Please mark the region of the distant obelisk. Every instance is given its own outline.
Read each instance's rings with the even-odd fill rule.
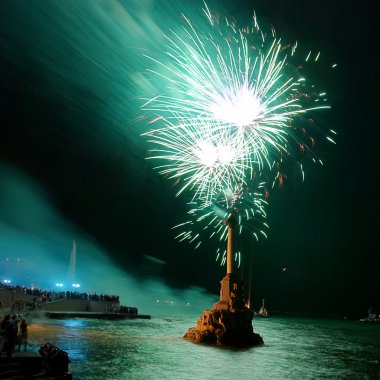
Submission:
[[[70,262],[67,277],[68,280],[71,284],[75,282],[76,268],[76,244],[74,239],[73,242],[70,258]]]

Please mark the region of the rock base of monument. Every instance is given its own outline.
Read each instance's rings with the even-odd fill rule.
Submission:
[[[184,338],[190,340],[195,343],[202,343],[220,346],[244,348],[256,346],[260,345],[264,343],[262,338],[259,334],[254,333],[252,325],[253,312],[247,308],[240,310],[205,310],[197,322],[196,327],[190,328],[184,336]]]

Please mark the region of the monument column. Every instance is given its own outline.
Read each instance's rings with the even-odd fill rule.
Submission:
[[[227,243],[227,251],[226,264],[227,268],[225,277],[220,282],[221,286],[220,291],[220,300],[212,306],[214,310],[229,310],[232,305],[231,295],[232,293],[236,294],[236,292],[240,293],[239,291],[241,286],[240,281],[236,277],[234,272],[233,247],[233,239],[234,229],[236,224],[236,220],[235,211],[232,211],[229,217],[225,222],[228,226]],[[242,304],[244,302],[238,294],[238,304]]]
[[[227,221],[228,227],[227,248],[227,275],[234,273],[233,266],[233,235],[234,227],[236,223],[236,219],[234,214],[232,212],[231,214]]]

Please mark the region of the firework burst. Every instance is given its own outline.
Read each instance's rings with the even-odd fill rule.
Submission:
[[[328,108],[325,92],[316,92],[313,84],[309,84],[296,67],[289,64],[296,51],[297,43],[284,45],[274,31],[269,36],[260,29],[255,14],[252,20],[252,26],[241,29],[227,19],[223,20],[215,19],[205,3],[204,10],[208,26],[199,28],[184,15],[185,25],[166,36],[167,44],[166,54],[159,59],[148,55],[155,68],[148,71],[165,81],[165,93],[145,101],[142,109],[153,114],[152,129],[145,133],[153,147],[150,158],[160,162],[157,166],[159,172],[179,184],[178,195],[188,190],[191,194],[193,208],[189,212],[190,219],[179,227],[190,227],[178,235],[177,239],[196,243],[197,248],[201,242],[198,234],[192,231],[199,227],[222,241],[226,238],[226,228],[223,222],[233,210],[238,213],[240,231],[244,224],[266,236],[261,227],[268,186],[259,186],[260,191],[250,192],[250,185],[257,175],[265,171],[271,173],[273,186],[277,183],[282,187],[284,176],[277,169],[283,160],[311,151],[315,141],[308,133],[304,124],[306,113],[312,110]],[[319,51],[315,57],[309,52],[304,61],[319,60]],[[326,136],[330,142],[335,142],[331,136]],[[303,168],[300,163],[300,168],[303,176]]]
[[[273,164],[281,155],[289,153],[289,146],[293,140],[302,150],[311,146],[301,141],[295,132],[294,120],[311,109],[330,108],[326,105],[310,106],[311,98],[316,96],[315,91],[309,94],[305,93],[305,78],[289,68],[287,55],[295,53],[296,45],[283,46],[273,31],[271,38],[266,36],[260,29],[254,15],[252,28],[238,29],[226,19],[224,23],[215,21],[205,4],[205,12],[211,29],[209,33],[199,32],[188,18],[184,17],[187,24],[178,32],[173,31],[167,38],[169,62],[148,57],[158,65],[158,69],[151,72],[164,78],[167,84],[167,94],[148,99],[143,108],[158,115],[165,120],[165,126],[156,128],[148,133],[151,142],[161,147],[158,154],[151,156],[168,161],[161,173],[184,179],[180,193],[187,188],[195,189],[196,197],[208,192],[207,198],[211,198],[228,182],[231,174],[239,182],[245,182],[253,173]],[[237,163],[236,169],[231,168]],[[184,161],[186,168],[184,176]]]

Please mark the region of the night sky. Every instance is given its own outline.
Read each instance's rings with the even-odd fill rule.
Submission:
[[[10,255],[19,255],[38,262],[39,251],[28,252],[18,239],[12,240],[4,227],[9,226],[32,239],[43,239],[50,227],[48,220],[39,210],[30,214],[26,193],[36,191],[60,220],[102,249],[113,264],[132,278],[142,280],[156,276],[171,289],[185,289],[196,286],[218,296],[219,282],[225,271],[215,260],[214,250],[210,246],[194,251],[192,247],[175,241],[171,227],[183,221],[186,208],[184,199],[175,197],[176,189],[171,182],[161,177],[146,158],[148,146],[141,134],[147,130],[146,120],[141,120],[140,97],[156,95],[145,78],[148,65],[142,53],[164,51],[162,33],[181,24],[181,13],[200,14],[201,1],[132,0],[118,1],[29,1],[1,0],[0,5],[0,184],[1,260]],[[272,192],[269,199],[268,220],[270,227],[267,240],[245,243],[245,273],[251,261],[253,272],[254,303],[257,308],[263,297],[267,300],[268,309],[293,312],[334,313],[341,316],[366,315],[369,305],[380,311],[380,261],[378,251],[379,204],[377,163],[379,130],[375,114],[379,90],[375,1],[343,1],[259,0],[215,1],[209,2],[211,8],[247,20],[254,9],[260,21],[274,26],[279,34],[307,49],[321,50],[321,66],[339,65],[333,72],[316,71],[315,81],[327,90],[331,110],[316,113],[320,128],[337,130],[337,146],[317,141],[316,150],[325,166],[307,166],[305,183],[290,171],[284,187]],[[72,239],[79,238],[67,233],[65,247],[54,247],[54,239],[50,239],[48,256],[55,260],[61,250],[70,251]],[[10,189],[17,184],[17,197]],[[33,215],[28,221],[25,229],[25,215]]]

